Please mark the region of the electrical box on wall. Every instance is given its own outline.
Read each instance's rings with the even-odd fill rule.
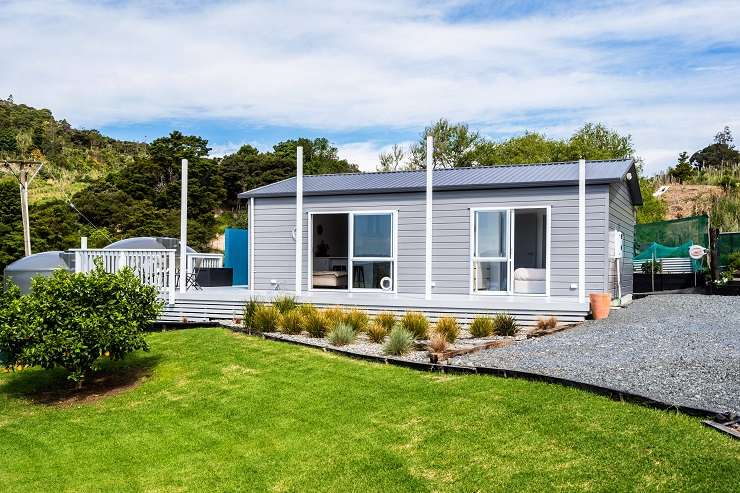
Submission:
[[[624,255],[623,244],[624,240],[624,236],[622,232],[618,230],[610,230],[609,233],[609,258],[622,258]]]

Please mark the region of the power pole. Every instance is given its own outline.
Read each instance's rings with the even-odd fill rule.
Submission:
[[[38,161],[18,160],[4,160],[3,167],[10,171],[16,178],[19,183],[21,200],[21,210],[24,240],[24,250],[25,256],[31,255],[30,226],[28,204],[28,189],[32,181],[42,167],[42,163]]]

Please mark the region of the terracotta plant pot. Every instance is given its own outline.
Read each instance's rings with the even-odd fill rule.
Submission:
[[[604,319],[608,317],[610,311],[611,301],[611,295],[608,293],[590,293],[589,296],[593,318],[596,320]]]

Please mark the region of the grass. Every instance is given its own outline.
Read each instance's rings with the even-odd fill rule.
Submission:
[[[4,491],[428,491],[520,491],[587,490],[733,491],[740,481],[740,443],[702,426],[698,419],[614,401],[574,389],[514,379],[433,374],[366,362],[217,329],[195,329],[149,335],[152,352],[138,354],[118,365],[150,374],[139,385],[112,396],[82,404],[51,405],[32,402],[29,396],[40,388],[65,380],[62,372],[37,370],[0,374],[0,443],[4,444],[0,480]]]

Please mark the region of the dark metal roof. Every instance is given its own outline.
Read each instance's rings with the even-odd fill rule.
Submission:
[[[534,187],[578,184],[578,161],[571,162],[442,169],[434,170],[433,179],[434,190],[460,190],[521,187]],[[303,187],[304,195],[325,195],[382,193],[424,191],[426,183],[424,170],[381,172],[317,175],[304,175]],[[630,171],[632,177],[628,181],[634,204],[642,204],[634,162],[631,158],[618,160],[586,161],[586,179],[588,184],[611,183],[622,181]],[[294,177],[240,193],[238,198],[294,196],[296,192],[296,179]]]

